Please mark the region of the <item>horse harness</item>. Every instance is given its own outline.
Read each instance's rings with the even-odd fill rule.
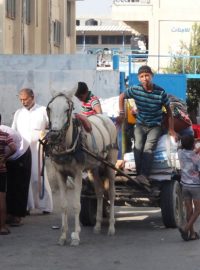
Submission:
[[[72,143],[69,149],[66,149],[65,142],[65,136],[68,129],[70,125],[70,121],[73,108],[74,108],[72,100],[68,98],[65,94],[60,93],[51,99],[47,106],[47,113],[49,120],[49,130],[46,135],[40,142],[43,146],[43,150],[47,156],[48,156],[57,163],[62,164],[75,158],[77,162],[85,163],[86,159],[86,152],[88,155],[88,151],[85,151],[84,142],[85,138],[83,136],[83,127],[80,119],[74,118],[72,120],[73,130]],[[53,102],[55,98],[60,96],[64,96],[69,106],[69,110],[67,112],[67,120],[66,122],[56,136],[52,142],[51,138],[51,133],[55,131],[51,127],[51,123],[50,110],[49,105]],[[97,144],[92,131],[91,130],[90,134],[92,138],[93,151],[97,154]],[[117,148],[117,143],[111,144],[106,147],[104,143],[104,148],[103,152],[106,153],[109,149],[113,148]],[[102,131],[101,131],[99,127],[92,122],[97,129],[101,135],[104,142]],[[108,129],[103,119],[99,117],[102,121],[104,126],[108,131]],[[110,138],[111,140],[111,135]]]

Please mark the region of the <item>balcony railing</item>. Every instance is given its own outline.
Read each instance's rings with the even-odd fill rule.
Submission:
[[[113,0],[113,4],[118,5],[122,5],[137,4],[150,4],[151,0]]]

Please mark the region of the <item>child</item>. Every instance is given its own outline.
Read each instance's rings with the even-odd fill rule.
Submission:
[[[76,92],[75,95],[82,103],[81,108],[81,114],[85,115],[86,116],[90,116],[96,114],[102,114],[102,110],[100,102],[97,96],[93,95],[91,91],[89,91],[87,84],[84,82],[78,82],[78,87]]]
[[[178,155],[180,163],[181,171],[181,182],[182,186],[184,203],[185,203],[187,223],[183,227],[179,228],[182,238],[186,241],[191,240],[195,240],[199,239],[199,235],[194,229],[194,224],[200,214],[200,174],[199,176],[200,168],[200,155],[194,150],[195,142],[193,135],[186,135],[181,138],[181,149],[178,150]]]
[[[7,180],[7,176],[6,161],[9,156],[15,153],[16,149],[16,147],[13,141],[13,140],[7,133],[3,132],[0,129],[0,235],[6,235],[10,233],[9,229],[6,226],[6,192]],[[6,147],[8,148],[6,151]]]

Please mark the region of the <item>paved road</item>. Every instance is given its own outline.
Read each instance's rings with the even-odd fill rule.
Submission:
[[[60,225],[60,217],[57,206],[53,214],[46,216],[36,213],[29,216],[24,220],[24,225],[17,228],[12,228],[12,233],[7,236],[0,236],[0,269],[5,270],[47,270],[77,270],[115,270],[128,269],[141,270],[145,269],[152,270],[199,270],[200,260],[200,241],[194,241],[186,242],[182,241],[178,232],[176,229],[165,229],[162,223],[160,211],[158,208],[146,208],[116,207],[116,234],[113,238],[106,235],[106,224],[104,224],[102,234],[98,235],[93,234],[91,227],[83,227],[81,234],[81,244],[77,247],[71,247],[68,245],[63,247],[57,246],[57,240],[59,236],[59,230],[53,230],[51,225]]]

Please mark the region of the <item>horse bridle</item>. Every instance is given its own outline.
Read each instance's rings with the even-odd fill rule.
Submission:
[[[49,105],[58,97],[63,97],[61,96],[65,97],[66,100],[69,106],[69,110],[67,112],[67,121],[63,126],[61,130],[64,129],[66,132],[69,127],[70,123],[70,119],[72,112],[72,111],[74,107],[73,105],[74,105],[72,100],[67,97],[64,93],[60,93],[58,94],[50,100],[46,108],[48,118],[49,122],[49,131],[55,131],[51,129],[51,123],[50,114],[50,110]]]
[[[65,145],[64,142],[65,136],[70,125],[70,122],[72,111],[74,107],[73,101],[66,96],[65,94],[61,93],[59,93],[59,94],[52,98],[48,104],[46,110],[47,108],[47,113],[49,121],[49,132],[47,133],[45,138],[46,142],[51,150],[51,154],[54,148],[58,153],[61,152],[63,153],[63,149],[65,154],[70,153],[74,151],[77,145],[78,141],[80,137],[80,131],[77,127],[75,130],[75,137],[73,138],[73,142],[71,147],[69,149],[65,149]],[[51,127],[50,110],[49,105],[53,102],[55,98],[59,97],[60,96],[66,97],[65,98],[69,106],[69,110],[67,112],[67,121],[59,131],[56,131],[58,133],[56,137],[53,141],[51,140],[50,139],[50,135],[52,132],[56,132]]]

